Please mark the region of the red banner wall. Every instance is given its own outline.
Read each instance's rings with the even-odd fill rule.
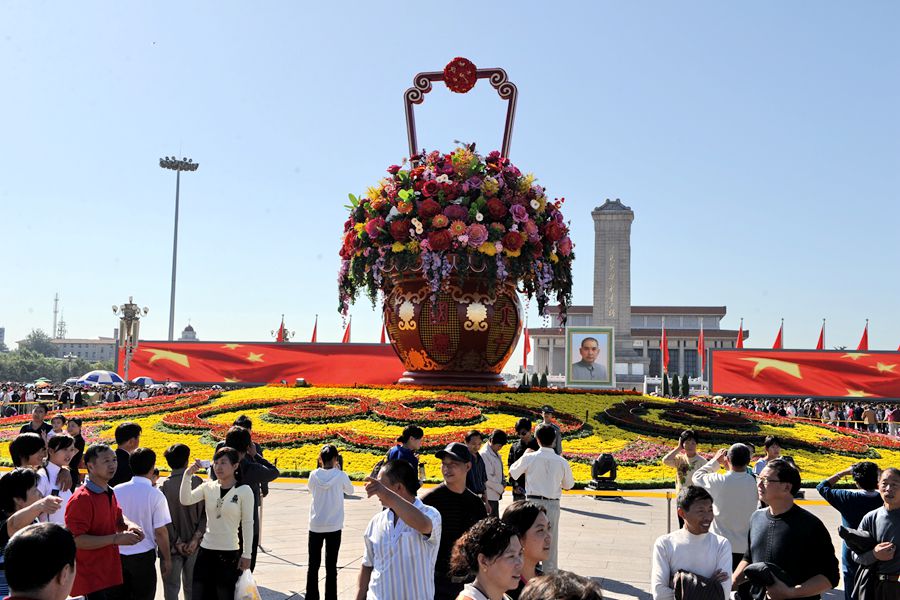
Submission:
[[[815,351],[732,349],[717,349],[711,351],[711,372],[710,389],[712,394],[727,396],[783,396],[833,398],[849,399],[853,398],[900,399],[900,352]]]
[[[133,356],[129,369],[129,379],[145,375],[159,382],[169,380],[181,382],[226,383],[275,383],[284,380],[292,384],[296,378],[304,378],[314,385],[331,384],[349,385],[358,384],[391,384],[396,382],[404,371],[404,367],[389,344],[290,343],[168,342],[141,341]],[[121,352],[116,369],[124,378],[124,359]]]

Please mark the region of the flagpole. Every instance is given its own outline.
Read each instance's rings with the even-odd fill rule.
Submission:
[[[826,346],[825,337],[825,327],[826,319],[824,318],[821,320],[823,321],[822,328],[822,349],[824,350]]]
[[[661,352],[660,361],[660,370],[661,380],[664,375],[665,371],[665,360],[663,356],[663,352],[667,353],[668,349],[662,347],[663,342],[667,345],[667,341],[665,333],[665,318],[663,315],[662,320],[662,328],[661,337],[660,354]]]

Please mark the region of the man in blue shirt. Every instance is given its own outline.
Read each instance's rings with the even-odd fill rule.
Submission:
[[[857,463],[846,469],[837,473],[818,484],[817,491],[825,500],[841,514],[844,527],[857,530],[863,517],[869,512],[881,508],[883,501],[877,490],[879,473],[878,466],[872,462],[867,461]],[[852,592],[858,566],[845,542],[842,546],[842,572],[846,600],[857,600]],[[858,489],[834,489],[837,482],[851,474]]]
[[[398,445],[394,446],[388,453],[387,460],[404,460],[412,465],[418,475],[419,467],[419,461],[416,453],[420,449],[424,433],[423,429],[415,425],[408,425],[403,430],[397,439]]]

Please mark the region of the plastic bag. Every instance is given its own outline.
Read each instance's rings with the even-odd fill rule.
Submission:
[[[251,571],[249,569],[243,571],[236,584],[234,598],[234,600],[261,600],[261,596],[258,589]]]

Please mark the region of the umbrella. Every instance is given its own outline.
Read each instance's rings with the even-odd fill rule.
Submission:
[[[168,382],[166,385],[167,388],[174,389],[179,389],[183,386],[180,383],[176,382]]]
[[[149,386],[154,384],[154,381],[149,377],[143,376],[132,379],[131,383],[142,386]]]
[[[67,379],[66,379],[64,383],[64,385],[68,386],[73,385],[77,383],[78,379],[77,377],[71,377]]]
[[[36,386],[34,384],[30,383],[23,386],[27,389],[32,389]]]
[[[48,383],[53,381],[45,377],[41,377],[41,378],[36,379],[34,383]]]
[[[124,384],[124,380],[115,372],[103,370],[94,370],[82,376],[78,381],[80,383],[84,383],[96,385]]]
[[[44,388],[49,387],[52,385],[46,381],[41,381],[35,384],[36,389],[37,388]]]

